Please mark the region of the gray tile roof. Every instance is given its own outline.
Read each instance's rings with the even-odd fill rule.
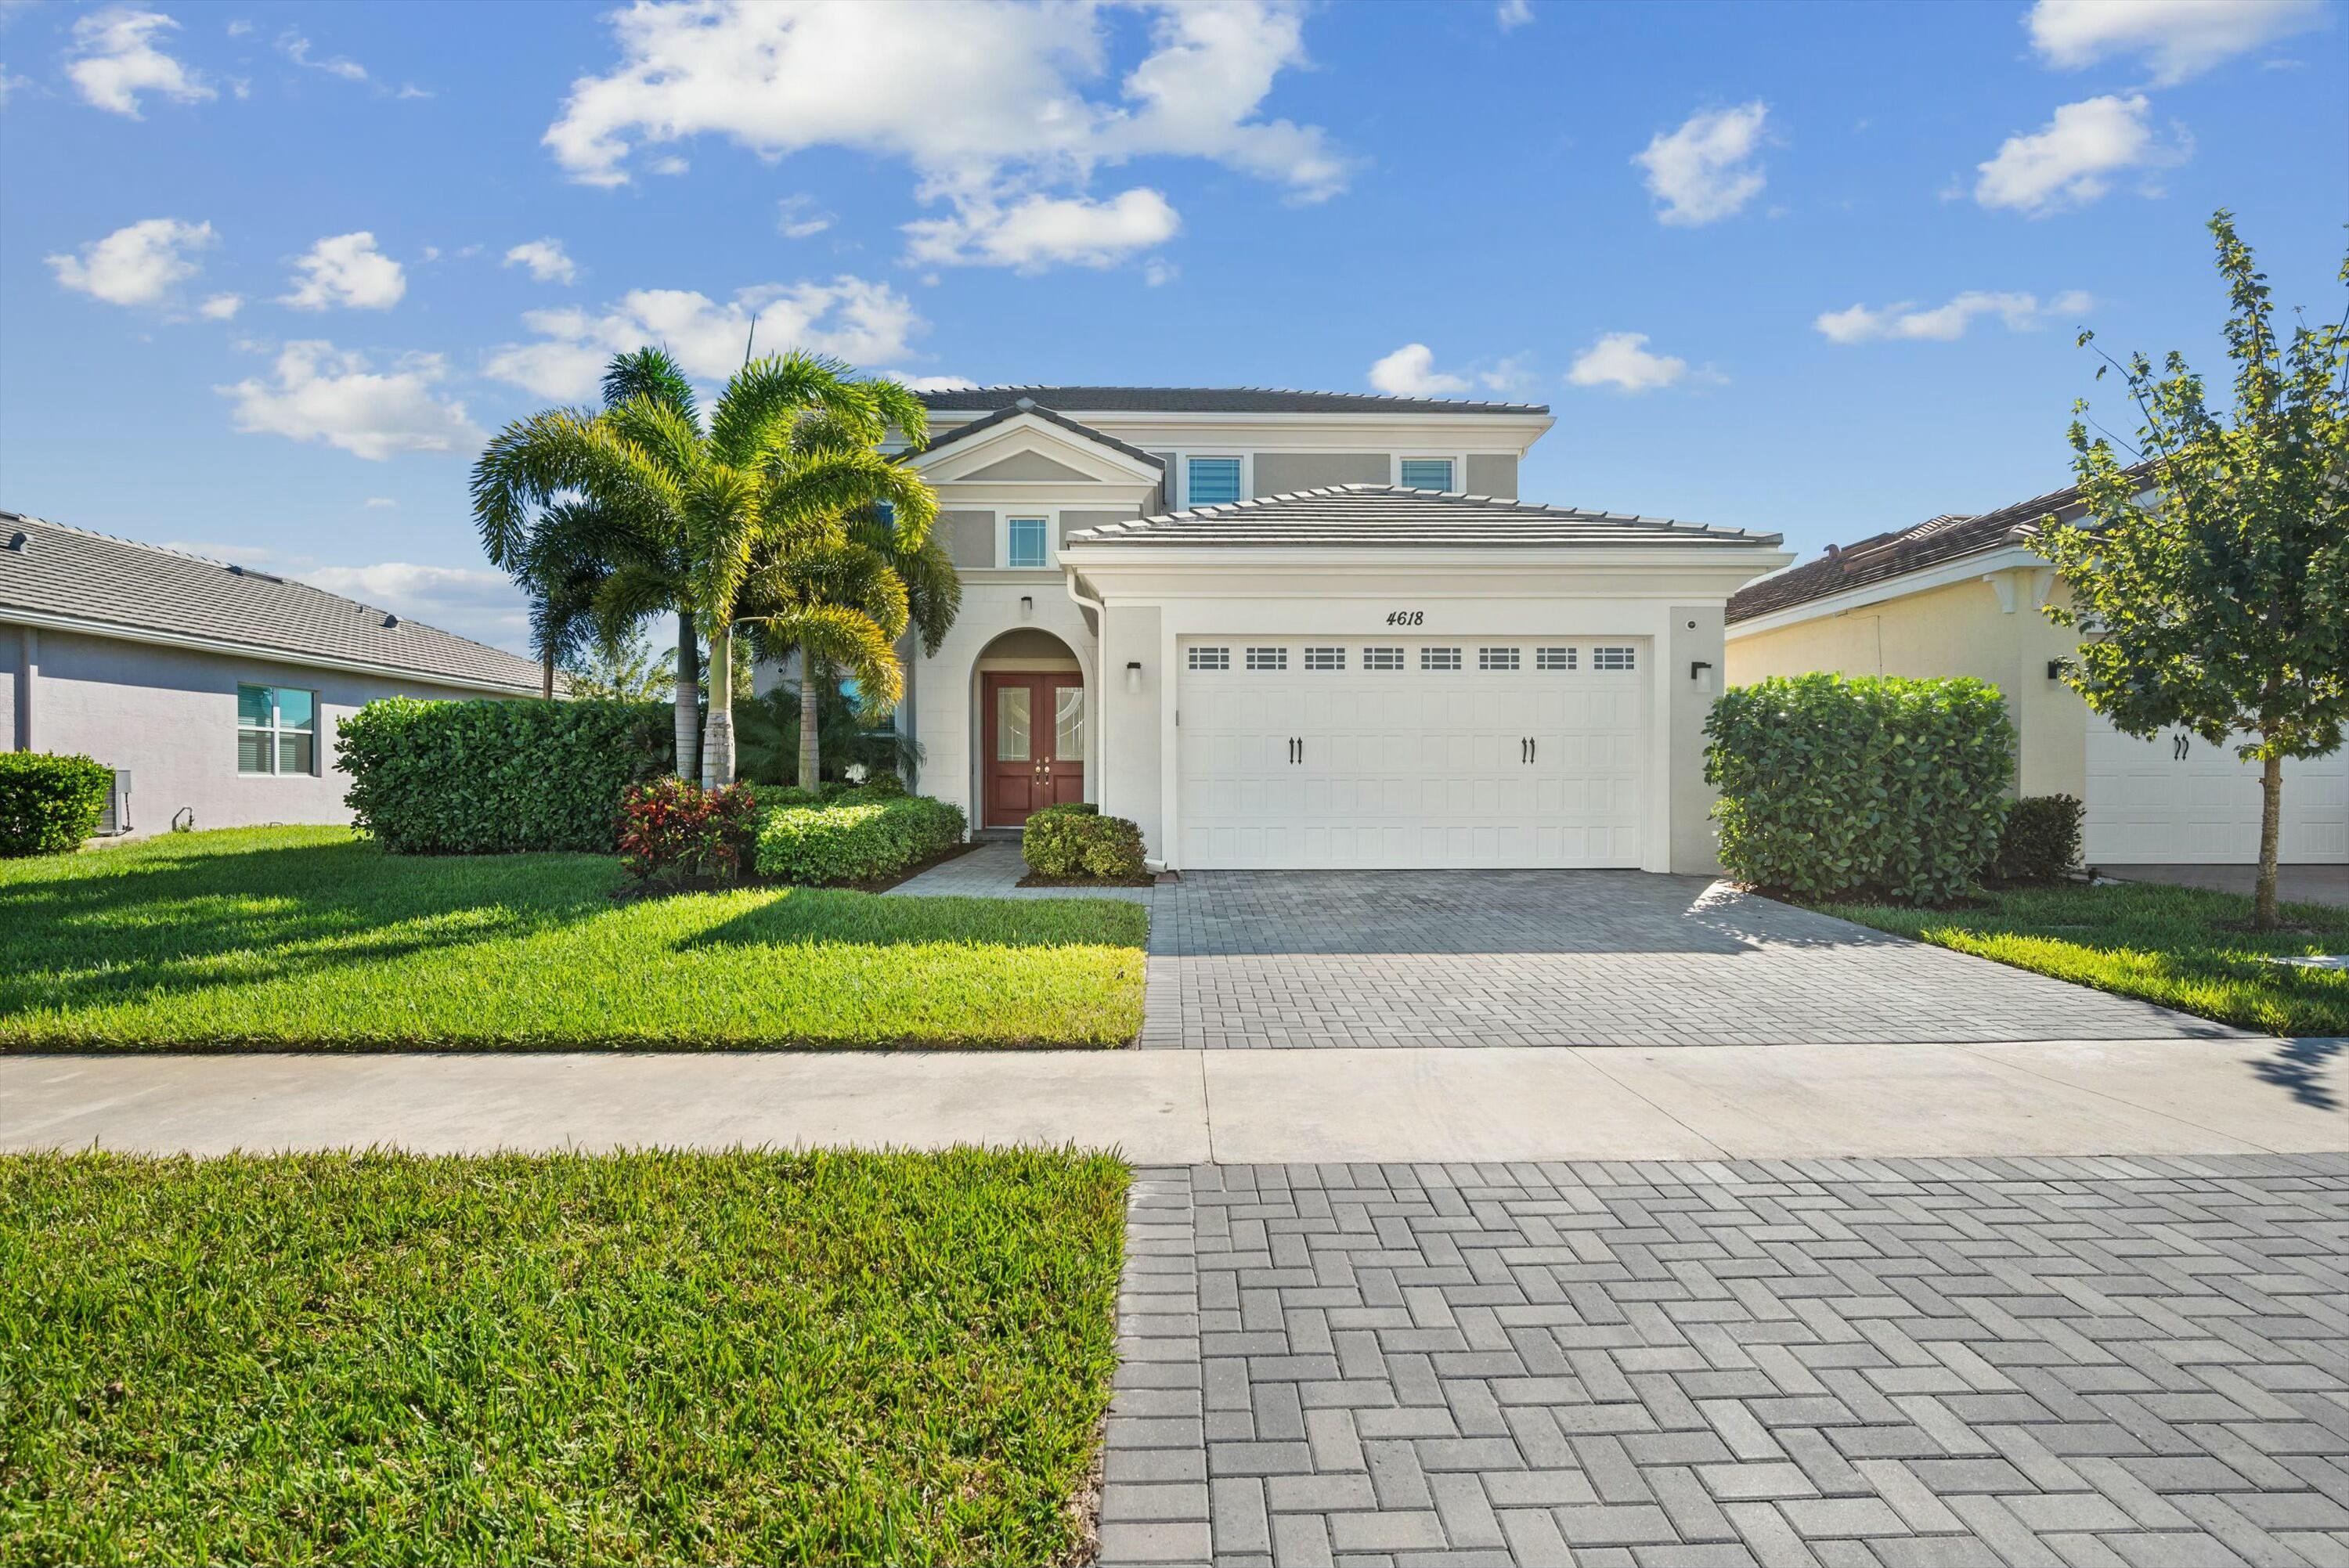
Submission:
[[[1775,546],[1781,536],[1667,520],[1358,482],[1134,520],[1071,533],[1067,544],[1242,547],[1540,548],[1667,543],[1690,546]]]
[[[1830,545],[1826,554],[1754,582],[1729,599],[1726,619],[1732,624],[2010,544],[2027,543],[2046,518],[2073,522],[2085,511],[2076,484],[1976,515],[1942,514],[1908,528],[1886,531],[1841,546]],[[2137,464],[2130,471],[2142,479],[2150,475],[2151,464]]]
[[[1163,470],[1164,459],[1063,415],[1024,396],[985,417],[957,427],[934,438],[924,449],[933,451],[979,433],[1024,414],[1031,414],[1050,423]]]
[[[43,613],[122,628],[128,633],[156,632],[245,646],[294,660],[323,659],[533,693],[541,689],[540,666],[527,659],[303,583],[206,559],[0,511],[0,622],[13,611]]]
[[[1547,414],[1547,405],[1459,399],[1425,398],[1259,387],[1169,387],[1081,386],[999,386],[920,393],[921,400],[934,412],[995,411],[1025,397],[1058,408],[1100,413],[1365,414]]]

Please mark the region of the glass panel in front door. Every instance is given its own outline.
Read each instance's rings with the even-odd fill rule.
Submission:
[[[1084,759],[1084,689],[1081,686],[1061,686],[1055,689],[1055,740],[1054,759],[1061,761],[1081,763]]]
[[[1007,685],[996,688],[996,760],[1024,761],[1030,759],[1030,690],[1027,686]]]

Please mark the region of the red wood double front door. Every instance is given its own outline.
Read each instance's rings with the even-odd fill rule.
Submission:
[[[1017,827],[1041,806],[1083,800],[1088,719],[1081,676],[1074,673],[988,672],[982,677],[983,744],[985,759],[985,827]]]

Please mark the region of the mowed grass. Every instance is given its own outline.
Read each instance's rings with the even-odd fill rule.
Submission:
[[[1818,906],[1828,914],[2116,994],[2131,996],[2260,1032],[2291,1036],[2349,1036],[2349,972],[2268,964],[2265,955],[2349,954],[2349,910],[2312,904],[2285,904],[2283,919],[2316,932],[2261,936],[2229,927],[2251,919],[2251,900],[2227,892],[2147,883],[2112,883],[1988,892],[1984,908],[1936,911],[1878,904],[1829,903]]]
[[[627,880],[614,858],[568,854],[433,858],[390,856],[345,829],[305,827],[211,831],[0,864],[0,1049],[114,1047],[621,1047],[1117,1046],[1141,1026],[1146,912],[1123,902],[886,898],[850,892],[755,888],[615,904],[608,895]]]
[[[0,1156],[0,1562],[1055,1563],[1072,1561],[1086,1537],[1080,1508],[1111,1389],[1126,1171],[1107,1156],[964,1150],[941,1154],[761,1153],[420,1159],[380,1154],[160,1161],[97,1154]]]

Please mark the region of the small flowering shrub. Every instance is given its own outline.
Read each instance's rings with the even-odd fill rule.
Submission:
[[[750,785],[740,783],[712,791],[674,778],[630,786],[623,794],[620,847],[624,867],[639,879],[669,882],[730,882],[739,880],[749,865],[756,832],[757,799]]]

